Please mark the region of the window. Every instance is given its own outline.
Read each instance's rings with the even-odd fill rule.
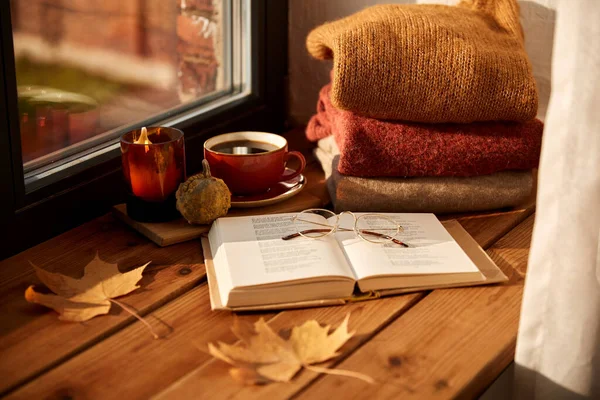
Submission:
[[[211,135],[231,130],[280,130],[283,125],[283,84],[286,57],[287,3],[279,0],[11,0],[0,5],[3,79],[0,86],[2,118],[0,146],[6,169],[1,169],[0,182],[8,191],[0,203],[5,229],[17,229],[16,248],[22,248],[104,212],[122,198],[118,138],[126,131],[145,125],[174,126],[185,130],[189,172],[197,170],[202,158],[202,142]],[[27,233],[23,223],[35,223],[40,235]],[[90,209],[84,213],[75,206],[86,200]]]
[[[145,0],[73,1],[59,0],[12,0],[11,14],[22,156],[24,165],[26,189],[43,173],[42,177],[50,176],[44,168],[51,164],[54,170],[71,156],[80,157],[83,152],[108,142],[133,125],[157,123],[171,113],[208,103],[214,99],[233,94],[231,61],[238,57],[240,66],[244,61],[243,51],[233,54],[228,51],[233,43],[242,39],[231,35],[233,24],[248,25],[242,18],[244,2],[234,9],[231,0],[179,0],[167,1]]]

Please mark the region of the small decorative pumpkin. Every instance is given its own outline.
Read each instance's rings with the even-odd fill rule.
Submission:
[[[202,160],[203,172],[192,176],[185,182],[180,185],[176,193],[176,207],[185,219],[191,224],[210,224],[216,219],[226,215],[231,205],[231,194],[226,184],[220,179],[211,176],[210,167],[207,161]]]

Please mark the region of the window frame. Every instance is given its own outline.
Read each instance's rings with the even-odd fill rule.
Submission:
[[[0,80],[0,184],[3,189],[0,198],[0,216],[3,244],[0,248],[0,260],[108,212],[112,206],[125,200],[125,192],[121,169],[120,151],[110,151],[98,156],[96,164],[83,168],[71,168],[63,170],[60,180],[26,193],[21,149],[17,103],[17,87],[11,23],[10,1],[1,1],[0,6],[0,65],[3,74]],[[285,126],[285,86],[287,70],[287,1],[277,0],[250,0],[251,26],[250,54],[252,91],[249,95],[222,106],[218,111],[203,113],[172,125],[184,131],[186,136],[187,174],[200,170],[205,139],[220,133],[243,130],[263,131],[281,133]]]

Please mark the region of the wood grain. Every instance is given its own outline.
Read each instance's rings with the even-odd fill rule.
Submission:
[[[269,321],[269,325],[284,336],[288,335],[292,326],[301,324],[307,320],[314,319],[323,325],[337,326],[343,319],[346,313],[351,313],[349,328],[357,333],[341,350],[342,354],[346,354],[359,347],[372,337],[379,329],[383,325],[392,321],[425,296],[424,292],[394,297],[343,306],[314,309],[294,310],[281,312],[276,317]],[[258,398],[263,399],[278,398],[287,398],[289,394],[299,390],[315,378],[316,374],[309,371],[302,371],[291,383],[273,384],[258,387],[252,386],[242,386],[231,379],[228,372],[229,366],[217,360],[209,359],[206,363],[185,376],[154,397],[156,399],[181,399],[185,398],[204,399],[213,399],[218,394],[219,398],[234,398],[243,399]],[[211,387],[209,391],[201,388]]]
[[[118,398],[131,399],[147,399],[157,390],[178,378],[186,371],[204,363],[210,357],[206,351],[206,342],[219,340],[234,341],[234,336],[229,329],[233,321],[234,315],[227,312],[210,312],[207,285],[191,290],[146,318],[153,323],[158,321],[171,327],[171,333],[163,339],[156,340],[152,338],[142,324],[133,324],[76,357],[58,367],[15,392],[11,393],[7,398],[65,398],[114,398],[118,391]],[[250,321],[258,319],[259,315],[246,315],[238,317]],[[262,315],[269,318],[272,314]]]
[[[510,278],[509,284],[492,287],[469,288],[434,291],[382,331],[337,367],[368,374],[377,379],[378,385],[368,385],[360,381],[330,376],[322,377],[314,384],[300,393],[299,398],[312,399],[323,393],[332,393],[348,399],[363,398],[475,398],[491,383],[513,358],[517,332],[525,271],[534,219],[532,215],[490,248],[488,253]]]
[[[496,241],[500,237],[505,235],[515,227],[532,215],[535,209],[535,204],[531,203],[524,207],[504,212],[494,212],[482,215],[478,215],[462,217],[458,219],[463,227],[469,231],[474,231],[478,232],[478,241],[483,248],[487,248]]]
[[[473,231],[478,232],[478,241],[483,248],[487,248],[498,239],[498,235],[503,236],[534,213],[535,209],[536,189],[535,191],[537,177],[534,180],[534,190],[529,198],[521,205],[508,210],[500,211],[492,211],[481,213],[470,214],[446,215],[440,217],[440,221],[457,218],[465,228],[469,232]]]
[[[150,315],[159,318],[172,326],[174,330],[165,340],[152,341],[142,324],[136,323],[76,356],[14,392],[10,398],[39,397],[49,393],[61,394],[63,389],[85,398],[109,398],[115,387],[129,398],[144,398],[164,390],[167,397],[176,397],[171,390],[181,393],[194,393],[194,397],[198,397],[210,387],[208,394],[238,392],[245,395],[256,393],[256,397],[270,396],[274,393],[281,393],[280,398],[293,393],[318,376],[311,373],[302,373],[295,383],[287,385],[271,385],[260,388],[241,388],[233,382],[227,373],[227,368],[200,351],[190,350],[189,342],[202,346],[213,340],[233,341],[230,331],[233,314],[226,312],[210,312],[207,296],[207,288],[202,286],[180,298],[174,300]],[[347,312],[352,311],[352,325],[360,330],[357,335],[344,349],[341,360],[421,299],[426,293],[420,293],[343,306],[289,311],[279,314],[273,323],[277,327],[289,327],[309,319],[315,319],[320,322],[337,324]],[[477,241],[482,233],[489,237],[489,231],[496,231],[495,225],[475,224],[467,230]],[[515,219],[515,214],[507,214],[506,219]],[[505,224],[499,224],[499,236]],[[204,374],[211,370],[207,380]]]
[[[289,311],[281,313],[270,322],[275,329],[287,328],[308,319],[315,319],[324,324],[333,324],[342,319],[348,309],[352,311],[352,327],[357,328],[357,337],[348,343],[342,350],[342,356],[326,365],[333,366],[346,357],[376,334],[380,330],[396,318],[401,315],[411,306],[423,298],[427,293],[421,293],[416,297],[403,296],[356,304],[344,307],[336,307],[324,309]],[[272,384],[262,387],[243,387],[233,382],[227,373],[228,366],[216,360],[210,360],[204,365],[191,372],[156,397],[172,399],[191,397],[207,398],[217,393],[223,398],[255,399],[260,398],[287,398],[311,383],[318,375],[309,371],[305,371],[295,378],[293,382],[285,384]],[[490,231],[496,231],[499,237],[504,233],[507,225],[511,225],[516,218],[523,219],[522,213],[511,213],[505,216],[506,221],[500,221],[496,216],[490,217],[496,222],[503,222],[495,225],[470,224],[470,232],[478,241],[482,236],[487,241],[490,236]],[[213,389],[209,392],[201,390],[208,385]],[[361,313],[357,316],[353,309],[358,306]]]
[[[237,399],[278,399],[289,398],[311,384],[319,375],[309,371],[303,371],[290,383],[261,386],[244,387],[232,381],[227,372],[228,366],[220,361],[212,359],[201,367],[196,369],[155,397],[159,399],[198,398],[213,398],[216,392],[220,398]],[[396,318],[402,319],[405,312],[410,313],[438,290],[426,296],[422,292],[421,297],[410,299],[414,307],[407,311],[406,305],[398,303],[399,299],[405,299],[408,295],[355,304],[350,306],[322,309],[282,312],[269,323],[272,327],[279,329],[301,323],[307,319],[314,319],[324,324],[334,324],[336,317],[339,321],[350,307],[361,306],[367,317],[355,319],[352,312],[351,328],[356,329],[358,337],[349,342],[342,350],[341,357],[324,365],[333,367],[366,342],[364,346],[369,346],[371,338],[378,332]],[[479,222],[468,224],[466,228],[475,239],[489,241],[493,231],[497,233],[496,239],[504,234],[506,227],[525,217],[522,215],[529,213],[531,209],[518,213],[506,213],[504,221],[497,215],[489,216],[496,223],[488,225]],[[317,391],[311,393],[309,398],[322,398],[324,393],[328,397],[335,393],[336,398],[346,397],[337,386]],[[376,378],[378,371],[366,368],[361,372]],[[335,382],[344,388],[347,384],[346,377]],[[367,397],[359,390],[352,393],[358,398]],[[397,333],[393,338],[397,341],[405,335]],[[353,370],[354,366],[346,368],[343,363],[339,368]],[[203,391],[202,387],[212,387],[210,392]],[[422,316],[427,316],[430,311],[425,309]],[[447,335],[453,336],[452,331],[447,331]],[[455,289],[443,291],[452,293]],[[502,286],[488,288],[494,290]],[[490,245],[482,243],[486,248]],[[474,290],[471,288],[459,290]],[[502,270],[507,271],[506,265]]]
[[[207,287],[204,285],[191,291],[152,314],[152,318],[158,318],[173,328],[172,334],[162,340],[153,340],[140,323],[132,325],[11,394],[6,398],[36,398],[46,395],[69,395],[75,398],[111,398],[115,388],[119,388],[119,396],[128,399],[145,399],[165,389],[170,385],[208,362],[212,358],[206,351],[207,343],[219,340],[230,343],[236,341],[230,330],[235,314],[228,312],[210,312]],[[359,333],[350,345],[355,346],[366,339],[365,335],[377,321],[388,320],[401,310],[407,309],[421,294],[386,299],[383,303],[370,302],[362,304],[355,303],[349,307],[332,307],[320,310],[318,317],[320,321],[338,324],[346,312],[352,312],[352,326],[360,327]],[[211,398],[217,393],[223,396],[225,388],[232,388],[232,382],[225,368],[202,378],[187,395],[179,398]],[[314,317],[315,310],[306,309],[280,313],[275,319],[277,323],[270,322],[277,328],[288,327],[295,323]],[[242,314],[237,317],[253,320],[263,317],[270,321],[274,313]],[[240,388],[233,386],[234,391]]]
[[[0,262],[0,336],[0,394],[44,372],[122,328],[135,320],[131,315],[113,305],[109,314],[83,323],[60,322],[55,312],[38,305],[27,303],[24,298],[24,292],[29,284],[40,284],[29,261],[45,269],[77,277],[82,276],[84,267],[98,251],[102,260],[118,264],[120,269],[124,271],[152,260],[141,281],[142,288],[120,299],[143,315],[157,308],[191,288],[204,278],[205,274],[200,242],[196,241],[176,245],[168,249],[160,248],[128,229],[108,215],[77,228],[26,251]]]

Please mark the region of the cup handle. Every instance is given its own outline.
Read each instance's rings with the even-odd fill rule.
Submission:
[[[296,151],[291,151],[286,154],[285,159],[285,163],[287,167],[287,162],[289,161],[290,157],[295,157],[299,159],[301,165],[300,166],[297,170],[290,174],[285,174],[285,172],[282,176],[281,181],[287,181],[295,178],[301,174],[304,170],[306,166],[306,161],[304,156],[300,152]]]

